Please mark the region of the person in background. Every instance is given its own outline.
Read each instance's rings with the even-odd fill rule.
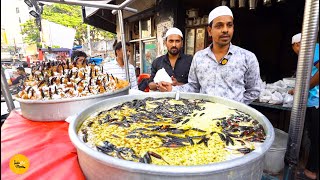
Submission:
[[[172,86],[172,84],[165,82],[160,82],[159,87],[160,91],[171,91],[194,92],[213,95],[235,100],[242,103],[249,104],[260,96],[261,88],[261,81],[259,63],[254,53],[234,45],[231,42],[234,31],[234,20],[232,12],[227,6],[219,6],[212,10],[209,15],[208,22],[209,26],[207,28],[208,33],[212,38],[213,42],[210,46],[203,50],[198,51],[194,56],[190,69],[188,83],[181,86]]]
[[[65,55],[62,53],[58,53],[56,56],[56,60],[58,61],[65,62]]]
[[[71,56],[71,63],[76,64],[77,67],[83,67],[86,63],[87,54],[85,52],[81,51],[73,51],[72,55]]]
[[[126,80],[126,73],[124,63],[124,59],[123,55],[122,46],[121,42],[118,42],[114,47],[116,57],[116,61],[114,61],[108,62],[103,65],[103,69],[105,73],[106,72],[120,79]],[[131,89],[136,89],[138,90],[137,80],[134,66],[127,61],[128,63],[129,70],[129,74]],[[126,42],[127,57],[129,60],[130,54],[130,43]]]
[[[307,162],[305,169],[297,171],[297,179],[317,179],[317,174],[319,170],[319,43],[316,43],[312,70],[311,75],[309,90],[307,106],[305,120],[305,130],[306,130],[310,140],[310,147],[309,154]],[[301,32],[292,37],[292,48],[295,53],[299,56],[301,37]],[[287,93],[294,95],[294,89],[290,89]]]
[[[174,27],[169,29],[166,33],[165,38],[165,43],[168,50],[168,53],[155,59],[152,63],[151,71],[151,75],[149,81],[149,88],[152,90],[156,90],[160,87],[153,80],[158,70],[164,68],[173,81],[172,85],[177,86],[185,84],[188,82],[188,75],[192,60],[192,56],[183,54],[182,50],[183,44],[183,35],[181,31],[177,28]]]
[[[140,67],[137,66],[135,69],[136,77],[138,78],[140,75]]]
[[[18,67],[16,73],[17,71],[18,77],[16,77],[12,82],[10,81],[7,83],[10,85],[16,85],[22,82],[26,79],[27,76],[24,68],[22,67]]]
[[[31,68],[29,68],[29,66],[27,62],[23,62],[22,66],[25,70],[25,73],[28,75],[32,74],[31,73]]]

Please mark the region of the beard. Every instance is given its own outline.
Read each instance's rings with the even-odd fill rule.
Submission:
[[[225,46],[230,44],[232,37],[232,35],[226,34],[222,35],[224,36],[220,36],[218,42],[219,46]]]
[[[172,55],[178,55],[180,53],[180,49],[179,49],[175,47],[171,48],[168,52]]]

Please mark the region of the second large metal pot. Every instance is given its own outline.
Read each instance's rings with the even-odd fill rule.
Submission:
[[[77,132],[84,120],[89,117],[92,113],[111,108],[124,102],[131,101],[135,99],[143,99],[147,97],[152,97],[156,98],[165,97],[176,97],[176,93],[170,92],[172,93],[148,93],[140,95],[130,95],[112,98],[100,102],[91,106],[79,114],[74,121],[71,122],[69,126],[69,135],[72,142],[77,149],[79,163],[84,174],[87,179],[94,179],[123,180],[128,179],[132,180],[145,179],[154,179],[158,180],[169,179],[182,180],[190,179],[194,180],[211,179],[224,180],[228,179],[233,180],[261,180],[263,169],[263,161],[265,153],[271,146],[274,140],[274,129],[266,117],[254,109],[244,104],[223,98],[201,94],[189,93],[179,93],[180,98],[193,99],[203,99],[224,104],[244,112],[250,115],[261,123],[266,132],[266,139],[262,145],[250,153],[242,157],[218,163],[214,163],[205,165],[189,166],[164,166],[140,163],[123,160],[115,158],[94,150],[89,147],[80,140],[77,135]]]

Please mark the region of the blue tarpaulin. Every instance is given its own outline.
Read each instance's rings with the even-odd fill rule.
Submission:
[[[103,59],[102,57],[92,57],[89,59],[89,63],[93,63],[97,65],[100,65]]]

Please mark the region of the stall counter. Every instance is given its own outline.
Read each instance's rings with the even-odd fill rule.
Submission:
[[[76,149],[71,142],[68,135],[68,123],[64,121],[54,122],[36,122],[25,119],[21,116],[21,112],[13,109],[1,128],[1,179],[16,179],[14,180],[23,179],[57,179],[80,180],[85,178],[79,166]],[[28,169],[23,174],[17,174],[19,169],[14,167],[10,167],[10,161],[18,163],[20,161],[21,166],[27,163],[24,160],[23,162],[18,158],[18,154],[24,155],[29,163]],[[16,164],[11,164],[12,165],[18,165]]]

